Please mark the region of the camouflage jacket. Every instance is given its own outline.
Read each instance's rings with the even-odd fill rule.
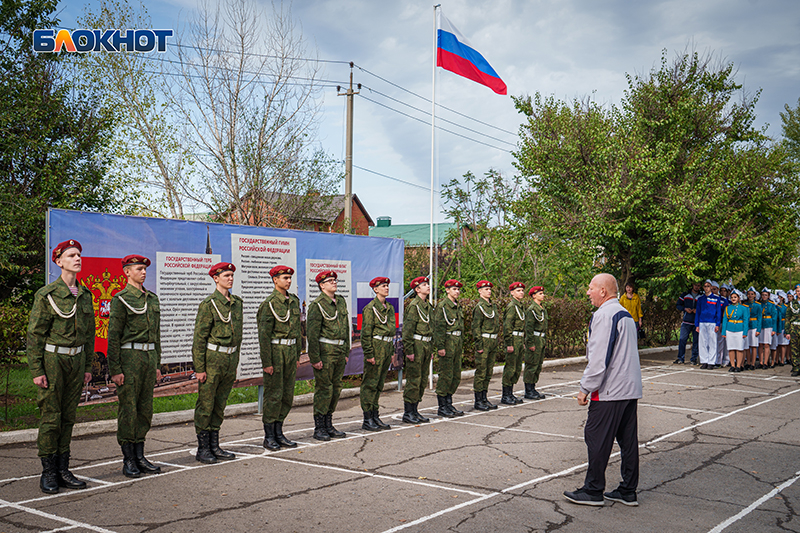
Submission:
[[[257,314],[257,324],[262,368],[267,368],[273,366],[272,353],[272,339],[296,339],[295,347],[298,357],[301,349],[301,323],[299,298],[294,294],[289,293],[286,297],[276,289],[272,294],[263,301],[259,307]]]
[[[482,351],[485,338],[482,336],[483,334],[492,335],[498,335],[500,332],[501,319],[496,305],[481,298],[473,310],[472,331],[475,347],[475,351]]]
[[[785,328],[784,333],[794,336],[800,334],[800,301],[793,301],[786,304],[785,321]],[[800,342],[800,340],[793,337],[791,340],[792,343]]]
[[[308,308],[307,317],[307,331],[308,353],[311,364],[315,364],[321,361],[320,348],[320,338],[332,340],[344,340],[343,350],[349,355],[350,347],[349,315],[346,302],[343,297],[337,294],[335,296],[335,302],[322,292],[311,304]]]
[[[374,357],[374,347],[373,349],[374,336],[389,337],[395,338],[396,326],[395,311],[392,305],[386,301],[383,305],[377,297],[376,297],[363,308],[362,313],[362,318],[361,341],[365,359],[370,359]]]
[[[543,343],[548,326],[548,318],[547,309],[533,301],[526,311],[525,343],[527,348]]]
[[[526,317],[525,308],[521,302],[512,297],[507,306],[504,313],[504,336],[505,346],[514,346],[514,340],[524,340]],[[516,339],[512,332],[518,332],[524,334]]]
[[[108,330],[108,359],[109,371],[112,376],[122,373],[120,355],[121,345],[129,342],[134,343],[153,343],[160,362],[161,351],[160,334],[160,307],[158,297],[153,293],[147,290],[141,291],[129,284],[122,290],[115,294],[111,302]]]
[[[78,284],[77,299],[60,276],[57,280],[38,290],[35,295],[29,322],[27,340],[27,355],[29,367],[34,378],[45,375],[43,359],[46,344],[64,347],[84,346],[86,354],[85,372],[90,372],[94,358],[95,316],[91,291]],[[71,315],[74,307],[75,313],[69,318],[61,317]]]
[[[192,355],[195,372],[200,373],[206,372],[206,357],[209,343],[225,347],[235,346],[239,350],[241,346],[243,327],[243,301],[239,296],[229,293],[230,301],[221,293],[215,289],[213,293],[207,297],[200,303],[196,317],[193,340]]]
[[[446,296],[437,303],[434,315],[434,331],[433,338],[434,346],[437,351],[446,349],[447,333],[458,331],[462,336],[464,326],[463,309],[457,302],[453,302],[449,297]]]
[[[424,300],[418,296],[415,296],[408,305],[404,318],[402,339],[403,343],[404,353],[408,355],[415,355],[415,343],[414,335],[426,337],[432,337],[433,333],[431,318],[433,307],[427,299]]]

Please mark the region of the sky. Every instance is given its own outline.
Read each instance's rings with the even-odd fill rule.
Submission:
[[[513,153],[523,118],[515,109],[511,97],[540,94],[563,100],[590,98],[603,105],[618,104],[627,86],[626,74],[642,75],[659,66],[663,49],[671,59],[689,49],[735,64],[737,80],[751,96],[760,90],[756,126],[766,128],[769,135],[780,139],[780,114],[786,104],[796,106],[800,95],[800,3],[796,0],[674,0],[670,1],[578,0],[512,0],[444,2],[441,8],[451,22],[487,60],[508,86],[508,96],[499,96],[486,87],[438,68],[435,102],[465,116],[441,109],[437,110],[437,124],[471,139],[438,130],[436,138],[435,176],[437,187],[470,171],[478,176],[493,168],[510,177],[515,174]],[[363,0],[295,0],[290,9],[308,43],[322,59],[355,62],[354,82],[362,84],[361,94],[355,97],[353,165],[353,188],[372,218],[391,216],[393,224],[430,222],[431,140],[430,103],[406,91],[431,99],[434,22],[433,3],[414,0],[383,2]],[[345,98],[337,95],[334,87],[323,90],[317,143],[337,159],[345,160]],[[154,28],[178,28],[198,6],[197,0],[142,0],[152,18]],[[323,64],[323,78],[346,84],[351,70],[346,64]],[[73,27],[81,12],[81,2],[63,3],[59,7],[62,26]],[[442,206],[437,196],[435,221],[443,221]],[[441,117],[473,131],[438,121]],[[269,2],[253,0],[269,11]]]

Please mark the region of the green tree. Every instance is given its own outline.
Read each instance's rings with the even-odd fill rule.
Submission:
[[[634,280],[648,289],[648,294],[672,297],[689,280],[707,276],[766,281],[766,267],[788,264],[793,256],[798,236],[797,220],[800,185],[783,152],[753,125],[756,98],[748,98],[734,80],[732,64],[714,65],[711,59],[685,53],[669,63],[664,52],[660,68],[642,76],[628,76],[628,88],[620,106],[602,107],[591,101],[562,102],[538,96],[514,98],[517,109],[527,117],[515,163],[528,185],[514,207],[523,228],[554,236],[578,257],[593,256],[593,267],[616,274],[623,281]]]
[[[792,108],[787,104],[785,104],[785,112],[780,113],[782,123],[783,141],[784,146],[788,153],[795,163],[800,164],[800,99],[799,97],[796,108]]]
[[[112,122],[97,101],[96,95],[78,90],[70,84],[71,57],[66,54],[36,54],[31,49],[33,29],[57,27],[58,21],[53,15],[57,2],[52,0],[20,1],[3,1],[0,11],[0,118],[0,219],[4,220],[0,232],[0,300],[15,292],[28,299],[44,281],[46,210],[50,207],[91,210],[118,210],[124,201],[120,182],[107,175],[107,161],[103,147],[107,144]]]
[[[0,330],[0,367],[4,373],[5,405],[4,421],[8,423],[9,390],[10,378],[12,368],[21,364],[23,351],[25,347],[29,312],[27,306],[23,306],[17,301],[0,301],[0,322],[3,326]]]

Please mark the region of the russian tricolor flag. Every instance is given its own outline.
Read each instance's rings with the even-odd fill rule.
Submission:
[[[507,87],[483,56],[473,48],[469,42],[450,22],[439,10],[437,22],[437,65],[445,69],[489,87],[498,94],[507,95]]]

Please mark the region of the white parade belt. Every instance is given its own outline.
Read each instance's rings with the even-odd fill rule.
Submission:
[[[447,332],[447,334],[454,336],[461,336],[461,333],[463,333],[459,330],[454,330],[456,331]]]
[[[122,349],[132,349],[136,350],[145,351],[155,350],[155,343],[138,343],[126,342],[119,347]]]
[[[231,346],[229,347],[208,343],[207,346],[208,349],[220,353],[231,354],[237,351],[237,346]]]
[[[546,335],[544,334],[546,333],[542,332],[535,331],[533,332],[534,336],[538,336],[543,337]]]
[[[432,338],[433,337],[427,336],[423,336],[415,334],[413,337],[416,341],[417,340],[424,342],[430,342]]]
[[[278,338],[270,340],[272,344],[281,345],[286,345],[291,346],[296,344],[297,340],[296,338],[286,339],[288,338],[276,339]]]
[[[344,345],[345,341],[343,340],[334,340],[322,337],[320,337],[319,340],[320,343],[335,345],[339,346]]]
[[[393,337],[389,336],[382,336],[376,335],[372,337],[374,338],[372,339],[379,340],[386,342],[393,342]]]
[[[83,351],[83,345],[75,347],[63,347],[50,344],[45,344],[45,350],[49,352],[54,353],[70,355],[77,355]]]
[[[518,336],[522,337],[526,334],[524,332],[520,331],[512,331],[512,336]]]
[[[791,322],[791,324],[796,326],[800,326],[800,322],[794,321],[796,322]]]
[[[482,332],[481,337],[486,338],[492,339],[496,339],[498,335],[497,334],[483,333]]]

